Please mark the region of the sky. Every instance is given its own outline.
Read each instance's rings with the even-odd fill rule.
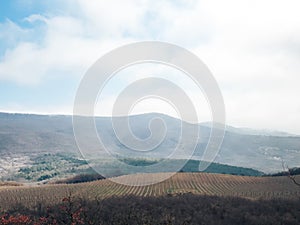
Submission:
[[[67,0],[63,1],[53,0],[40,1],[36,0],[0,0],[0,111],[9,112],[52,114],[72,114],[75,95],[81,80],[90,66],[100,57],[119,46],[139,41],[162,41],[178,45],[196,54],[208,67],[216,79],[224,97],[227,124],[239,127],[279,130],[300,134],[300,73],[300,18],[299,14],[300,2],[296,0],[205,0],[135,1]],[[97,115],[110,115],[112,106],[118,94],[133,81],[150,76],[156,76],[170,79],[183,88],[195,105],[200,121],[206,121],[211,119],[209,107],[204,95],[184,74],[172,68],[160,65],[147,65],[136,65],[119,72],[107,85],[99,97],[96,107]],[[150,99],[139,102],[133,110],[133,114],[156,111],[176,116],[176,110],[162,100]]]

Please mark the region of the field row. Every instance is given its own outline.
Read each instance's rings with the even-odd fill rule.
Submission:
[[[162,182],[145,186],[138,186],[146,182],[151,182],[169,175],[164,173],[157,174],[140,174],[123,176],[116,178],[115,182],[108,179],[86,183],[76,184],[61,184],[30,187],[2,187],[0,190],[0,207],[3,208],[11,207],[12,205],[21,203],[27,206],[35,205],[39,202],[47,202],[51,204],[59,203],[65,197],[69,196],[93,199],[97,198],[101,199],[116,196],[125,196],[129,195],[144,196],[150,196],[173,195],[184,193],[188,193],[223,196],[237,196],[249,198],[291,198],[300,197],[300,187],[296,186],[288,177],[256,177],[238,176],[217,174],[201,173],[178,173],[166,180]],[[132,186],[119,184],[124,182],[124,180],[133,184]]]

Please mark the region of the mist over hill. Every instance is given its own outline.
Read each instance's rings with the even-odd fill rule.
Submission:
[[[1,161],[0,165],[4,165],[3,159],[8,156],[17,155],[24,158],[29,154],[52,153],[72,153],[80,155],[74,136],[71,116],[57,115],[58,116],[48,115],[14,114],[0,113],[0,155]],[[276,132],[257,131],[250,129],[241,128],[227,127],[223,143],[217,156],[214,162],[243,167],[253,168],[268,173],[282,171],[282,160],[290,167],[294,167],[299,166],[300,158],[300,137],[295,135],[290,135],[286,133]],[[165,138],[157,148],[145,154],[138,155],[139,157],[160,158],[168,157],[176,146],[180,131],[181,121],[163,114],[151,113],[150,114],[136,115],[129,118],[130,124],[133,134],[142,139],[147,138],[151,133],[148,127],[149,122],[156,117],[162,118],[165,123],[167,130]],[[121,143],[115,135],[111,122],[111,118],[107,117],[96,117],[95,122],[99,136],[107,148],[109,148],[112,154],[123,155],[127,157],[136,156],[131,150]],[[200,136],[194,153],[192,159],[200,159],[208,141],[210,132],[210,126],[208,122],[201,124],[186,124],[188,127],[199,126],[200,132]],[[179,146],[180,150],[183,154],[172,155],[172,158],[181,159],[185,154],[187,146]],[[25,160],[16,160],[15,165],[24,163]],[[191,139],[194,137],[191,133]]]

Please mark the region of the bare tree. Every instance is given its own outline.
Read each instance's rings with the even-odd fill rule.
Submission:
[[[292,169],[289,168],[283,160],[282,163],[283,171],[286,171],[286,176],[287,174],[288,178],[292,180],[295,185],[300,186],[300,183],[296,180],[296,176],[292,174]]]

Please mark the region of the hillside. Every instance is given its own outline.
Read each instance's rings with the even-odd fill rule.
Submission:
[[[138,196],[156,196],[173,195],[185,193],[192,193],[198,195],[236,196],[254,199],[262,198],[267,199],[277,198],[290,199],[294,199],[300,196],[300,188],[292,183],[287,177],[252,177],[216,174],[200,173],[177,173],[169,179],[157,184],[145,186],[128,186],[122,185],[107,179],[87,183],[73,184],[61,184],[37,186],[11,187],[4,187],[0,189],[0,200],[2,208],[9,208],[16,204],[21,203],[27,206],[33,206],[40,202],[47,202],[47,204],[55,204],[60,203],[62,199],[68,196],[77,197],[82,197],[86,199],[100,199],[112,197],[133,195]],[[161,174],[141,174],[121,176],[114,178],[114,181],[120,182],[124,179],[132,181],[136,185],[143,179],[149,181],[157,178],[157,176],[163,177],[169,174],[159,173]],[[296,179],[300,180],[300,175]]]
[[[27,157],[30,157],[30,161],[24,163],[24,160],[20,160],[19,166],[15,160],[13,163],[13,168],[9,168],[9,170],[0,172],[0,180],[6,181],[7,180],[25,183],[38,182],[42,183],[71,177],[82,174],[91,175],[98,175],[93,168],[97,167],[98,170],[106,177],[120,176],[120,175],[136,173],[131,168],[120,170],[115,162],[103,158],[100,160],[88,162],[77,156],[76,155],[59,153],[53,154],[28,154]],[[211,163],[209,167],[204,172],[227,174],[253,176],[265,175],[260,171],[249,168],[237,167],[229,165],[225,165],[216,163]],[[166,166],[157,172],[178,172],[172,168],[172,164],[177,164],[184,165],[180,172],[199,172],[199,160],[188,160],[188,161],[176,159],[168,159],[170,160],[165,160]],[[155,164],[161,160],[159,159],[136,159],[126,158],[121,160],[130,165],[147,167],[147,165]],[[6,165],[0,164],[0,168],[2,168]]]
[[[56,116],[40,115],[0,113],[0,174],[10,170],[13,162],[13,168],[19,168],[31,162],[32,158],[39,154],[52,154],[61,153],[81,155],[77,147],[73,132],[71,116]],[[249,167],[267,173],[274,173],[282,170],[282,160],[290,167],[295,167],[299,166],[300,158],[300,137],[284,133],[281,137],[279,132],[275,133],[249,132],[245,132],[245,129],[233,128],[228,126],[221,149],[214,162],[222,164],[227,164],[240,167]],[[180,132],[180,120],[161,114],[145,114],[130,117],[130,124],[135,135],[140,138],[144,138],[149,136],[148,123],[155,117],[160,117],[164,120],[168,130],[165,140],[153,152],[140,157],[160,158],[164,158],[172,152],[177,143],[178,136]],[[119,142],[115,136],[111,122],[111,118],[105,117],[97,117],[95,120],[98,133],[106,146],[114,154],[125,154],[126,157],[132,157],[132,152]],[[189,124],[189,126],[199,126],[200,130],[200,138],[194,153],[193,159],[200,160],[209,138],[210,129],[207,124]],[[177,159],[182,159],[187,148],[179,149],[182,154],[171,156]],[[99,158],[101,158],[101,152],[97,152]]]

